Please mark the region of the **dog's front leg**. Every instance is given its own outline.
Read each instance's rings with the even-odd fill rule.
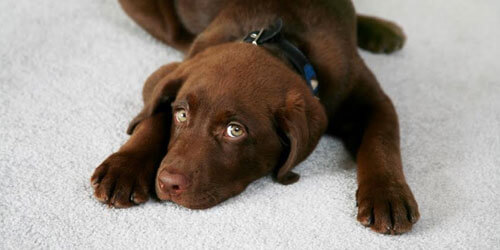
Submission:
[[[371,111],[366,118],[367,123],[363,133],[360,146],[357,154],[358,172],[358,189],[356,196],[358,207],[358,214],[357,219],[364,225],[379,233],[398,234],[409,231],[419,218],[418,206],[409,187],[406,182],[403,172],[399,144],[399,127],[396,112],[389,98],[380,91],[381,97],[370,103]]]
[[[329,116],[329,128],[327,132],[342,139],[348,150],[357,159],[358,169],[358,190],[356,195],[358,206],[358,219],[363,225],[368,226],[376,232],[397,234],[409,231],[419,217],[418,207],[411,191],[406,182],[403,172],[399,144],[399,127],[396,112],[389,98],[385,95],[376,79],[356,52],[353,56],[345,52],[353,48],[339,42],[334,38],[321,34],[312,33],[309,37],[311,46],[308,55],[317,70],[320,85],[319,96]]]
[[[100,201],[114,207],[128,207],[142,203],[148,200],[150,192],[154,190],[154,181],[159,164],[166,152],[169,134],[169,129],[165,127],[168,121],[167,113],[159,113],[145,119],[137,125],[128,141],[115,153],[109,156],[95,171],[91,178],[91,183],[95,191],[94,195]]]

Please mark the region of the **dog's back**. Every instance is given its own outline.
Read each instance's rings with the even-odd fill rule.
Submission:
[[[278,18],[283,18],[286,24],[284,33],[289,33],[293,37],[301,37],[303,34],[292,34],[298,32],[305,33],[317,31],[323,32],[327,29],[329,33],[335,34],[335,37],[348,43],[355,43],[356,17],[351,1],[345,0],[264,0],[245,1],[223,0],[193,0],[171,1],[159,1],[155,5],[152,0],[142,1],[119,0],[125,11],[140,25],[157,38],[172,46],[185,52],[189,50],[192,43],[208,26],[217,22],[217,26],[225,22],[224,26],[234,32],[230,35],[239,40],[250,31],[261,28],[262,24],[269,25]]]

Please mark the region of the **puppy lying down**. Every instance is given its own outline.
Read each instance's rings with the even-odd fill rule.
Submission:
[[[147,79],[143,89],[144,109],[131,121],[128,131],[130,138],[117,152],[109,156],[95,171],[91,179],[96,199],[113,207],[128,207],[146,202],[151,194],[162,200],[169,200],[189,208],[198,209],[208,208],[242,192],[252,182],[270,173],[278,183],[287,185],[298,181],[299,176],[291,170],[312,152],[323,134],[339,137],[358,164],[358,188],[356,195],[359,222],[377,232],[395,234],[407,232],[419,218],[418,206],[404,178],[400,153],[398,119],[393,105],[359,55],[357,46],[373,52],[389,53],[401,48],[405,40],[403,32],[395,24],[378,18],[356,15],[351,2],[347,0],[262,0],[245,1],[223,0],[120,0],[121,4],[126,13],[153,36],[186,54],[183,61],[162,66]]]

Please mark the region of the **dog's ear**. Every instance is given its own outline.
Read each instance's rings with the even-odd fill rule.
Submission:
[[[131,121],[127,130],[128,135],[132,134],[136,126],[145,119],[159,112],[166,112],[171,113],[170,103],[175,100],[178,91],[182,85],[183,79],[178,69],[180,64],[178,63],[173,63],[163,66],[152,74],[146,81],[144,85],[143,91],[144,107],[140,113]]]
[[[275,170],[275,179],[280,183],[286,185],[296,182],[300,177],[298,174],[291,172],[292,168],[299,164],[302,161],[313,151],[322,135],[325,131],[327,126],[327,117],[323,107],[317,99],[308,93],[304,94],[293,92],[288,93],[285,103],[285,107],[279,111],[276,117],[279,128],[278,134],[284,136],[283,140],[287,151],[282,160],[283,164],[280,168]]]

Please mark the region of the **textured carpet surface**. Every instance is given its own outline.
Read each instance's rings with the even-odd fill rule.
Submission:
[[[457,248],[498,249],[500,238],[500,97],[500,1],[494,0],[354,1],[358,11],[394,20],[403,26],[408,36],[407,46],[401,51],[389,56],[361,53],[394,102],[400,116],[403,160],[407,179],[419,204],[422,217],[410,233],[400,236],[382,236],[367,230],[355,220],[355,166],[337,140],[325,137],[310,158],[296,169],[302,176],[297,184],[285,186],[274,183],[269,177],[256,181],[242,194],[209,210],[193,211],[168,203],[150,202],[131,209],[110,209],[93,199],[89,178],[95,167],[126,140],[125,130],[129,121],[141,108],[141,90],[144,79],[160,65],[182,59],[180,54],[154,40],[127,17],[115,1],[89,0],[48,1],[2,0],[0,4],[0,169],[0,249],[53,248],[245,248],[249,249],[392,248]]]

